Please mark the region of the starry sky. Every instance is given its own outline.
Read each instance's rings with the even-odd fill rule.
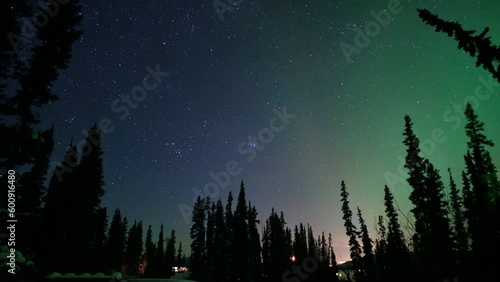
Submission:
[[[85,1],[82,10],[84,17],[81,28],[85,33],[75,44],[70,68],[62,73],[54,89],[61,99],[42,108],[39,113],[44,126],[55,125],[55,149],[53,155],[53,165],[61,161],[72,135],[78,142],[84,138],[82,131],[105,119],[113,129],[103,135],[105,194],[102,202],[110,215],[116,207],[131,221],[142,220],[144,225],[152,224],[155,234],[163,223],[167,232],[174,228],[189,255],[189,225],[178,206],[192,206],[193,199],[213,180],[210,174],[231,170],[229,184],[216,190],[212,184],[207,191],[225,204],[229,190],[237,197],[240,180],[245,182],[247,196],[265,221],[273,207],[283,212],[290,228],[299,222],[310,223],[316,233],[332,233],[337,260],[349,260],[348,243],[341,215],[340,184],[344,179],[350,194],[351,209],[361,208],[370,229],[379,214],[383,214],[383,188],[392,178],[391,188],[403,214],[409,214],[409,187],[403,183],[404,171],[399,168],[406,151],[402,143],[403,116],[408,113],[412,117],[416,134],[426,146],[424,153],[441,172],[444,184],[449,184],[446,169],[450,167],[458,182],[463,163],[466,140],[464,131],[463,106],[468,101],[475,101],[476,112],[486,124],[486,136],[500,144],[500,87],[485,70],[476,68],[474,59],[458,49],[455,41],[421,22],[415,8],[425,8],[445,19],[458,21],[467,29],[481,30],[489,25],[493,43],[500,44],[500,21],[498,15],[498,1],[398,1],[390,0],[364,1],[250,0],[236,1],[230,10],[217,12],[212,1],[109,0],[105,1]],[[390,14],[390,20],[380,25],[375,18],[379,11]],[[490,150],[496,164],[500,165],[500,148]],[[145,78],[150,90],[139,92]],[[151,75],[155,70],[162,75],[159,82]],[[286,125],[279,117],[287,114]],[[129,100],[133,92],[138,101]]]

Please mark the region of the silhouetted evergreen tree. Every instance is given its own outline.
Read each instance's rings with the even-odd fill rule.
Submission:
[[[115,271],[120,272],[122,268],[127,237],[128,224],[126,218],[122,218],[120,210],[118,207],[115,211],[109,228],[107,244],[106,245],[106,254],[107,272]]]
[[[41,130],[35,128],[40,122],[34,111],[57,98],[53,91],[52,85],[58,78],[58,72],[68,67],[72,46],[82,33],[76,29],[81,19],[79,1],[73,1],[63,8],[44,26],[32,31],[39,40],[27,44],[28,40],[22,37],[24,23],[21,19],[26,17],[31,18],[37,12],[25,0],[15,1],[8,0],[0,2],[0,137],[0,176],[0,190],[7,191],[7,170],[15,170],[18,184],[16,214],[22,225],[18,225],[16,230],[17,242],[16,250],[20,251],[26,256],[35,256],[35,265],[42,265],[41,271],[44,272],[43,265],[49,266],[48,260],[53,260],[52,255],[46,254],[45,248],[31,249],[43,245],[35,236],[42,232],[32,232],[40,229],[40,198],[44,191],[43,183],[53,144],[53,129]],[[1,193],[0,200],[7,204],[7,193]],[[5,222],[7,214],[0,211],[0,219]],[[48,36],[59,40],[48,40]],[[31,228],[30,233],[24,226]],[[25,56],[28,52],[32,56]]]
[[[263,241],[263,262],[265,281],[280,281],[284,272],[290,268],[291,264],[290,258],[291,254],[288,251],[291,246],[287,246],[287,237],[285,229],[285,223],[283,217],[281,217],[272,209],[270,216],[266,221],[266,226],[264,230]]]
[[[247,219],[248,219],[248,209],[246,205],[245,189],[243,181],[241,181],[239,194],[233,220],[233,233],[232,252],[233,260],[232,277],[231,281],[247,281],[249,272],[249,261],[248,257],[249,251],[248,249],[249,245],[249,239]]]
[[[332,281],[336,282],[339,281],[337,274],[339,271],[337,265],[336,256],[333,247],[332,242],[333,242],[331,233],[329,233],[328,240],[328,255],[330,266],[331,264],[328,279],[328,281]]]
[[[41,277],[56,268],[63,269],[69,267],[67,262],[57,262],[54,254],[47,254],[47,249],[52,252],[56,249],[49,249],[47,244],[55,244],[47,231],[51,230],[41,225],[40,198],[44,192],[43,182],[47,171],[48,161],[53,148],[53,129],[46,130],[37,128],[40,123],[36,110],[59,97],[53,93],[53,84],[58,78],[60,71],[68,68],[73,44],[82,34],[77,28],[82,18],[79,1],[72,1],[63,7],[44,25],[32,31],[37,39],[31,42],[23,36],[23,18],[32,18],[38,11],[30,7],[30,3],[24,0],[16,1],[1,1],[0,8],[0,134],[0,176],[0,190],[7,191],[7,170],[15,170],[18,188],[17,193],[16,210],[17,220],[24,223],[16,227],[16,250],[29,258],[34,258],[35,269]],[[7,193],[1,193],[0,200],[7,204]],[[5,222],[7,214],[0,211],[0,219]],[[64,242],[59,241],[60,249],[67,249]]]
[[[405,242],[399,221],[397,212],[394,206],[394,198],[387,185],[384,188],[385,210],[388,220],[387,236],[383,224],[382,217],[379,218],[379,228],[382,238],[379,244],[379,251],[377,259],[381,258],[384,265],[379,265],[379,273],[383,273],[379,277],[384,281],[392,282],[412,280],[411,271],[411,265],[410,254]]]
[[[425,9],[417,9],[420,17],[425,24],[435,27],[436,32],[445,32],[449,37],[453,37],[458,43],[458,48],[465,51],[472,57],[477,57],[476,66],[477,67],[481,66],[490,73],[500,82],[500,65],[494,65],[500,63],[500,46],[492,45],[490,37],[486,37],[490,27],[486,27],[481,34],[473,36],[476,30],[464,30],[459,22],[455,22],[442,20],[436,15]]]
[[[214,241],[215,251],[214,260],[215,264],[214,271],[215,281],[227,282],[228,280],[229,272],[226,263],[227,238],[226,227],[224,219],[224,210],[221,199],[217,200],[214,222],[215,231],[214,232]]]
[[[471,105],[467,103],[465,111],[467,122],[465,127],[467,136],[469,140],[467,144],[468,151],[465,158],[468,182],[470,182],[470,199],[468,199],[469,225],[469,231],[472,241],[471,247],[475,269],[475,271],[480,271],[484,278],[493,277],[496,271],[495,269],[499,262],[498,255],[500,252],[500,215],[500,186],[497,174],[497,170],[492,161],[491,156],[486,148],[494,146],[493,142],[484,135],[484,123],[479,120]],[[490,259],[492,257],[497,259]]]
[[[179,244],[177,251],[176,264],[177,266],[181,267],[185,267],[184,263],[182,259],[183,254],[182,241],[180,241]]]
[[[452,242],[451,233],[448,216],[446,208],[447,204],[444,198],[444,187],[440,178],[439,173],[428,160],[420,157],[419,140],[413,132],[411,119],[407,114],[405,117],[405,130],[403,134],[406,138],[403,142],[407,147],[407,153],[405,166],[409,171],[409,175],[408,182],[413,189],[410,195],[410,199],[414,205],[412,211],[415,218],[415,233],[413,237],[414,245],[414,249],[419,266],[423,272],[427,273],[427,277],[440,280],[449,279],[453,279],[454,275],[453,270]]]
[[[206,231],[206,256],[205,260],[207,269],[208,281],[214,281],[215,277],[215,248],[215,212],[216,208],[214,203],[212,202],[209,210],[208,208]],[[211,199],[207,198],[207,204],[209,205]]]
[[[300,222],[299,227],[295,226],[294,237],[293,248],[293,252],[296,258],[296,262],[299,263],[303,261],[308,255],[307,240],[307,235],[306,230],[303,224],[301,223]]]
[[[316,251],[317,249],[316,254],[317,258],[321,258],[321,237],[318,233],[318,239],[316,241]]]
[[[341,197],[344,225],[346,229],[346,234],[349,238],[350,253],[350,257],[352,261],[354,270],[355,270],[354,277],[356,281],[365,281],[366,277],[365,269],[363,267],[362,259],[361,255],[362,251],[357,239],[358,233],[356,226],[352,222],[352,212],[349,206],[348,196],[349,194],[346,189],[347,188],[343,180],[341,183]]]
[[[299,230],[297,225],[295,225],[294,228],[293,241],[292,246],[293,250],[293,254],[297,259],[297,253],[300,252],[300,235]]]
[[[99,264],[93,257],[101,243],[96,242],[97,238],[102,237],[102,221],[99,214],[101,197],[104,195],[102,163],[100,144],[100,133],[95,125],[89,133],[80,154],[71,140],[63,163],[55,167],[44,199],[45,205],[43,212],[43,223],[41,227],[45,231],[56,233],[51,236],[46,232],[42,232],[43,236],[39,238],[41,267],[44,273],[52,271],[56,268],[63,272],[88,272],[97,268]],[[42,186],[40,182],[43,178],[38,178],[35,182],[35,173],[41,176],[43,172],[37,170],[48,168],[36,165],[32,171],[28,172],[26,178],[21,177],[20,182],[25,183],[33,187],[37,185]],[[41,197],[30,188],[25,191],[26,195],[25,200],[33,202],[34,197]],[[69,255],[66,260],[61,260],[48,254],[49,250],[51,252],[57,251],[61,254]],[[67,172],[65,176],[61,177],[67,167],[72,167],[71,173]],[[32,228],[37,226],[36,222],[32,222]],[[25,220],[30,222],[29,217]],[[64,228],[60,228],[63,224]]]
[[[143,234],[142,221],[136,222],[134,220],[134,223],[129,230],[128,235],[125,254],[125,262],[127,274],[135,276],[139,275],[140,271],[140,266],[142,258],[143,250],[143,240],[142,238]]]
[[[23,25],[27,24],[22,19],[37,16],[40,11],[31,8],[29,1],[19,0],[13,1],[7,0],[0,3],[0,134],[0,176],[0,191],[7,191],[7,170],[16,170],[17,181],[16,219],[23,224],[16,225],[16,250],[21,252],[24,256],[34,260],[35,274],[41,277],[54,270],[63,270],[70,267],[66,261],[59,261],[63,251],[70,251],[65,240],[55,242],[54,237],[62,238],[64,231],[56,231],[53,238],[49,227],[42,225],[49,221],[40,217],[46,213],[41,211],[41,197],[44,193],[44,183],[53,146],[53,129],[38,129],[39,121],[36,110],[59,97],[53,93],[53,84],[57,81],[60,71],[68,68],[71,56],[72,47],[82,33],[77,28],[82,18],[80,11],[80,2],[75,0],[60,6],[58,13],[53,15],[47,23],[31,31],[36,38],[31,42],[23,36]],[[0,200],[7,204],[7,193],[1,193]],[[0,211],[0,219],[5,222],[6,213]],[[59,224],[69,222],[61,220],[53,223],[53,227]],[[28,280],[34,279],[28,275],[24,277]],[[21,273],[16,276],[27,275],[27,273]],[[48,6],[55,6],[51,1]]]
[[[248,258],[249,264],[249,280],[255,282],[262,282],[262,269],[261,252],[260,237],[257,226],[261,222],[257,218],[258,213],[255,207],[249,202],[248,207],[248,224],[249,246],[249,254]]]
[[[362,259],[363,266],[366,272],[366,281],[375,281],[376,279],[375,257],[373,251],[373,241],[369,236],[368,229],[364,220],[362,216],[362,213],[359,207],[357,207],[357,213],[359,221],[360,227],[360,232],[359,236],[363,245],[362,246],[363,253],[364,255]]]
[[[93,273],[103,272],[103,273],[107,271],[106,267],[105,256],[106,247],[108,230],[108,221],[107,208],[103,207],[98,210],[97,216],[97,220],[96,224],[97,226],[96,231],[96,235],[94,239],[93,248],[93,259],[94,265],[92,271]]]
[[[176,266],[176,251],[175,247],[176,243],[176,233],[174,229],[173,228],[170,235],[167,239],[166,242],[167,242],[166,246],[165,255],[165,267],[163,273],[163,277],[168,277],[172,276],[172,267]]]
[[[59,173],[66,167],[71,166],[76,167],[79,162],[78,150],[71,140],[62,163],[56,166],[50,179],[48,188],[44,200],[42,224],[43,235],[39,238],[44,242],[41,247],[44,251],[40,255],[41,272],[45,274],[52,272],[58,272],[62,273],[72,271],[71,266],[71,260],[61,260],[60,257],[69,257],[72,253],[72,243],[68,227],[72,227],[75,223],[72,216],[74,212],[73,203],[76,199],[72,194],[76,179],[76,174],[69,174],[63,179],[59,179]],[[60,227],[65,225],[65,229]]]
[[[321,237],[322,236],[318,235],[317,240],[315,242],[317,252],[316,256],[317,260],[319,260],[321,263]]]
[[[80,6],[80,1],[72,1],[63,5],[59,5],[59,11],[53,15],[47,23],[33,31],[36,35],[37,40],[28,45],[28,40],[22,36],[21,18],[26,17],[32,18],[38,11],[31,9],[27,1],[14,1],[6,0],[0,4],[1,25],[0,54],[0,112],[2,116],[0,126],[0,145],[3,149],[0,153],[0,175],[5,175],[8,169],[18,170],[21,166],[31,166],[33,162],[33,157],[37,155],[42,142],[38,137],[41,132],[33,128],[41,122],[35,113],[36,109],[56,100],[58,96],[53,93],[53,83],[58,79],[59,71],[67,69],[70,61],[73,44],[80,38],[82,31],[76,30],[82,18]],[[26,56],[26,52],[30,53],[31,57]]]
[[[301,237],[302,243],[301,241],[303,256],[303,258],[306,258],[309,253],[308,244],[308,239],[307,234],[308,230],[306,230],[306,226],[301,222],[299,225],[299,232]]]
[[[273,274],[272,264],[273,264],[271,260],[271,241],[270,234],[271,230],[270,226],[269,219],[267,219],[263,228],[262,233],[262,259],[263,277],[263,281],[270,282],[271,280],[272,282],[271,277]]]
[[[407,153],[405,166],[409,171],[409,175],[408,182],[413,189],[410,194],[410,199],[414,206],[412,210],[411,210],[415,218],[415,232],[413,239],[414,251],[419,257],[421,261],[425,261],[430,255],[430,248],[427,246],[430,245],[427,225],[429,221],[426,217],[425,210],[426,208],[425,203],[426,199],[425,174],[424,160],[420,156],[419,140],[413,132],[411,118],[407,115],[405,118],[405,131],[404,133],[405,139],[403,143],[407,146]],[[428,271],[428,269],[423,269],[424,271]]]
[[[232,245],[233,239],[233,219],[234,215],[232,210],[233,200],[232,192],[229,190],[228,198],[226,203],[225,212],[225,237],[226,241],[225,248],[225,256],[226,254],[225,262],[227,270],[227,273],[226,273],[228,281],[231,281],[231,273],[234,262],[233,261]]]
[[[471,190],[470,183],[470,182],[465,171],[462,171],[461,175],[462,183],[462,193],[463,205],[465,210],[464,214],[466,220],[471,220],[470,209],[473,208],[474,203],[473,198],[473,194]],[[468,225],[470,224],[468,221]]]
[[[462,179],[462,194],[464,210],[464,218],[466,222],[467,231],[468,239],[468,245],[469,251],[471,248],[471,241],[474,230],[473,230],[475,218],[475,212],[474,197],[473,193],[471,189],[470,182],[465,171],[462,171],[461,177]],[[469,252],[469,257],[471,255]]]
[[[154,269],[156,262],[155,263],[156,256],[155,245],[153,241],[152,234],[152,227],[153,226],[149,225],[147,230],[145,242],[145,254],[146,266],[144,272],[144,276],[149,278],[153,278],[154,276]]]
[[[20,251],[27,257],[35,256],[36,257],[44,251],[42,246],[45,242],[40,238],[42,226],[42,197],[46,191],[44,184],[49,166],[50,158],[53,148],[53,128],[40,133],[38,143],[38,149],[32,159],[32,166],[30,170],[22,174],[16,182],[16,212],[17,220],[23,223],[16,226],[16,241]],[[1,193],[6,196],[8,193]],[[1,185],[8,182],[4,181]],[[3,203],[7,203],[6,199]]]
[[[464,213],[462,207],[462,200],[460,196],[450,168],[448,168],[449,177],[450,181],[450,198],[451,210],[453,217],[453,236],[455,247],[455,251],[456,261],[458,265],[458,270],[462,269],[466,266],[468,251],[468,237],[465,224]]]
[[[160,278],[164,277],[166,265],[165,256],[164,241],[164,233],[163,224],[161,224],[160,229],[160,231],[158,235],[158,239],[156,243],[155,251],[154,270],[153,276],[156,278]]]
[[[104,181],[102,160],[101,137],[102,134],[95,123],[88,133],[81,151],[81,157],[78,165],[72,173],[76,179],[72,189],[71,197],[73,197],[71,208],[72,226],[67,226],[70,231],[70,236],[73,245],[72,250],[76,272],[89,272],[93,261],[92,254],[94,238],[96,238],[98,213],[100,207],[101,199],[104,194]]]
[[[308,223],[307,225],[307,234],[308,252],[308,256],[313,257],[317,257],[317,253],[318,253],[315,242],[315,240],[312,228]]]
[[[319,255],[318,259],[319,269],[316,276],[318,281],[327,281],[331,279],[330,274],[330,263],[329,250],[324,232],[324,230],[321,235],[321,237],[318,241],[319,245]]]
[[[384,282],[389,281],[388,271],[387,258],[387,240],[386,229],[384,221],[383,216],[379,215],[377,223],[377,232],[378,238],[375,243],[375,257],[377,272],[377,282]]]
[[[205,236],[205,232],[206,204],[206,200],[198,196],[196,200],[192,218],[193,225],[191,226],[190,235],[192,240],[191,247],[191,256],[190,260],[191,278],[194,280],[199,281],[203,281],[206,279],[205,256],[206,247]]]
[[[287,225],[286,227],[286,223],[284,220],[284,216],[282,211],[281,214],[280,219],[284,222],[285,228],[285,253],[288,254],[289,259],[293,253],[292,238],[292,234],[291,230]],[[287,262],[291,263],[290,261]]]
[[[426,174],[427,178],[425,184],[429,192],[426,203],[427,205],[428,218],[430,219],[429,226],[432,243],[432,251],[433,255],[431,261],[435,269],[434,270],[439,280],[443,280],[447,279],[451,280],[456,277],[455,258],[453,251],[453,236],[447,209],[448,205],[447,201],[445,199],[444,185],[441,180],[439,173],[427,159],[426,162]]]

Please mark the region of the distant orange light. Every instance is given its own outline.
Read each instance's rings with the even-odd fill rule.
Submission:
[[[293,254],[291,258],[290,258],[292,262],[295,262],[296,260],[296,258]]]

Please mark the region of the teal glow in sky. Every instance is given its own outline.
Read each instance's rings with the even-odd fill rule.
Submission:
[[[62,76],[56,88],[62,98],[42,111],[42,121],[56,126],[54,162],[60,161],[71,136],[83,139],[82,131],[103,118],[111,118],[116,128],[104,137],[105,206],[111,211],[118,207],[129,220],[143,220],[144,225],[152,224],[156,234],[162,222],[168,231],[174,227],[184,246],[189,246],[189,230],[178,205],[191,206],[195,188],[202,191],[205,185],[213,181],[210,172],[217,173],[231,163],[235,172],[227,186],[215,194],[225,202],[229,191],[236,194],[241,180],[245,181],[247,196],[264,220],[273,208],[283,212],[290,227],[300,222],[310,223],[316,233],[332,233],[337,260],[349,260],[349,255],[341,211],[340,184],[343,179],[350,194],[351,210],[360,207],[368,224],[372,227],[376,217],[384,213],[383,190],[388,175],[399,175],[405,152],[402,142],[403,116],[408,113],[413,119],[415,132],[425,146],[422,151],[440,171],[446,186],[449,180],[445,170],[450,167],[457,181],[464,166],[463,157],[466,147],[463,108],[466,102],[476,103],[476,112],[486,125],[486,135],[500,145],[500,87],[485,70],[476,68],[474,59],[458,49],[454,40],[426,25],[418,17],[416,8],[425,8],[445,19],[459,21],[465,29],[483,30],[488,25],[493,43],[500,44],[500,24],[497,1],[369,1],[242,1],[221,20],[210,1],[154,1],[146,4],[129,1],[92,1],[84,6],[83,38],[75,46],[71,66]],[[123,119],[110,108],[113,102],[142,82],[148,65],[154,69],[157,65],[170,75],[155,88]],[[402,212],[409,215],[409,187],[397,181],[391,187]],[[273,130],[273,138],[268,136],[273,118],[285,110],[294,117],[280,130]],[[381,26],[374,15],[381,15],[380,10],[391,12],[391,20]],[[495,163],[500,164],[500,148],[490,150]],[[347,60],[342,47],[349,46],[357,49]],[[248,162],[249,155],[242,152],[256,151],[255,157]],[[278,127],[284,122],[279,118],[273,123]],[[354,41],[365,36],[370,42]]]

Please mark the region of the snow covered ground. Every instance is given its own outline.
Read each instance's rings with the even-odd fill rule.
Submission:
[[[168,279],[154,279],[142,278],[130,280],[128,281],[132,282],[197,282],[192,280],[187,280],[187,277],[191,274],[189,273],[176,273],[172,278]]]
[[[129,280],[127,281],[134,282],[195,282],[197,281],[182,279],[149,279],[145,278],[143,279],[135,279]]]

